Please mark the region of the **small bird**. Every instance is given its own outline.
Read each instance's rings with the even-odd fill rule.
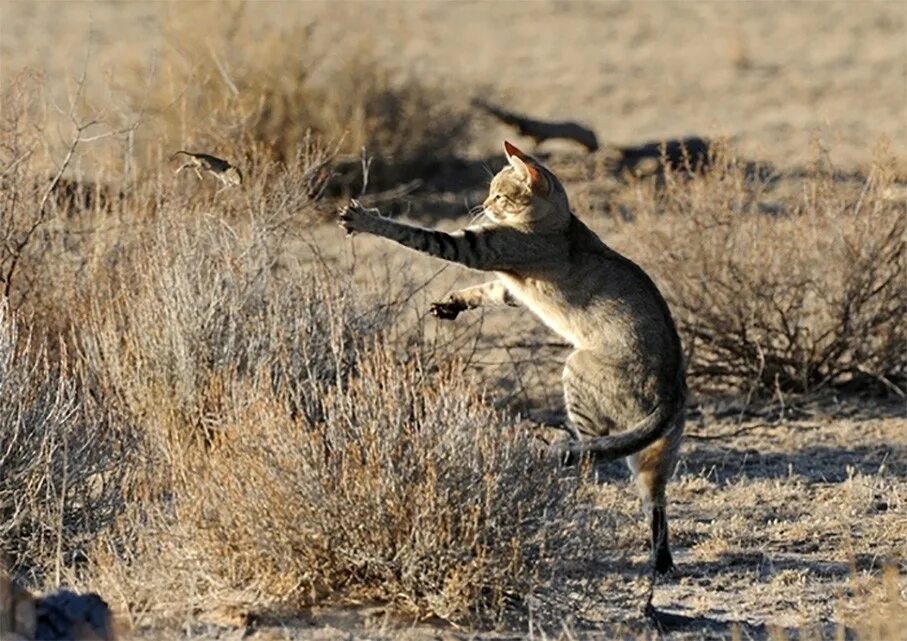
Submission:
[[[178,174],[185,169],[189,168],[193,169],[199,179],[203,178],[200,170],[207,171],[224,184],[224,188],[231,186],[237,186],[242,184],[242,175],[239,169],[225,160],[209,154],[192,152],[180,150],[171,155],[171,160],[181,154],[188,157],[189,161],[182,165],[175,173]]]

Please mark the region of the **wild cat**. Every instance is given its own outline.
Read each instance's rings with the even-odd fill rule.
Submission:
[[[524,305],[575,348],[564,364],[563,384],[570,440],[556,446],[556,453],[567,458],[593,453],[600,461],[627,457],[650,518],[654,568],[662,574],[674,567],[668,539],[665,487],[674,467],[682,435],[687,391],[681,345],[669,308],[654,283],[640,267],[605,244],[571,212],[566,192],[553,173],[509,143],[504,143],[508,165],[493,178],[483,209],[490,222],[449,233],[407,225],[381,217],[376,209],[365,209],[355,201],[339,212],[340,224],[348,233],[363,232],[387,238],[418,251],[477,270],[496,273],[496,280],[458,291],[430,308],[437,317],[451,320],[464,311],[487,305]]]
[[[203,177],[200,170],[207,171],[223,183],[224,187],[242,185],[242,175],[239,169],[227,161],[212,155],[204,153],[191,152],[180,150],[171,155],[171,160],[179,155],[185,155],[189,160],[175,171],[176,175],[186,169],[193,169],[200,181]]]

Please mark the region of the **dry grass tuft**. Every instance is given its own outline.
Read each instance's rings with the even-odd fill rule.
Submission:
[[[53,575],[59,583],[61,569],[84,563],[86,551],[99,531],[108,526],[123,507],[123,489],[129,486],[134,471],[130,457],[132,449],[128,433],[109,420],[104,410],[96,407],[82,386],[78,376],[72,374],[76,359],[59,350],[49,351],[33,344],[11,318],[5,304],[0,304],[0,443],[0,553],[7,552],[16,560],[20,570],[27,570],[40,580]]]

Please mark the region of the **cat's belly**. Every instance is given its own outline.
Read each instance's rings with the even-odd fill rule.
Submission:
[[[527,305],[550,329],[570,343],[574,347],[579,348],[588,347],[581,328],[577,326],[562,315],[550,313],[550,309],[539,309],[532,305]]]
[[[507,274],[500,274],[501,280],[513,296],[529,309],[552,330],[575,347],[585,347],[589,338],[587,328],[583,327],[583,315],[582,310],[573,310],[561,294],[553,285],[540,283],[536,281],[519,280]]]

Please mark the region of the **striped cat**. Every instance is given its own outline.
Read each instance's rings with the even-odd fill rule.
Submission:
[[[449,233],[407,225],[381,217],[376,209],[365,209],[355,201],[340,211],[339,223],[348,233],[361,232],[387,238],[417,251],[471,268],[496,274],[494,281],[453,293],[430,308],[438,318],[453,319],[466,310],[495,305],[524,305],[575,348],[564,365],[563,384],[570,440],[555,446],[557,455],[568,459],[590,453],[602,461],[626,457],[637,481],[650,520],[654,567],[661,574],[674,567],[668,540],[665,488],[677,458],[683,427],[687,392],[680,340],[667,305],[654,283],[639,266],[607,246],[571,212],[566,192],[553,173],[509,143],[504,144],[508,165],[493,178],[483,211],[490,222]]]

